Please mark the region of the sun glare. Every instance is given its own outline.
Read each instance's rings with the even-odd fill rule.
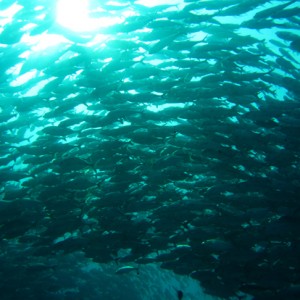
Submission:
[[[91,32],[96,30],[100,27],[98,19],[92,18],[89,17],[89,0],[58,0],[57,7],[56,16],[56,20],[58,24],[75,32]]]

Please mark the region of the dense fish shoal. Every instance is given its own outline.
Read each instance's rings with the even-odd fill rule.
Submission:
[[[90,32],[76,32],[56,23],[55,5],[49,0],[37,1],[0,1],[0,230],[1,246],[0,261],[6,271],[0,272],[0,287],[6,299],[17,299],[29,287],[36,291],[35,298],[56,299],[65,294],[68,283],[57,281],[56,265],[65,257],[79,255],[98,263],[116,264],[116,272],[126,276],[136,276],[141,264],[154,263],[165,269],[198,280],[207,294],[226,299],[249,297],[256,299],[298,299],[300,279],[299,244],[300,214],[299,196],[300,106],[300,34],[299,1],[230,0],[178,1],[150,5],[143,1],[92,1],[89,14],[101,23],[104,17],[120,17],[119,21]],[[43,280],[46,269],[53,287]]]

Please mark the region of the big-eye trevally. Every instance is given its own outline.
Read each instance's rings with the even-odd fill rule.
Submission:
[[[1,265],[0,280],[1,299],[100,298],[119,299],[113,291],[104,294],[102,287],[94,286],[95,268],[110,268],[111,272],[101,272],[110,279],[102,282],[104,289],[132,279],[131,289],[135,289],[140,279],[152,296],[156,290],[147,287],[149,278],[156,279],[162,270],[175,273],[183,280],[198,280],[206,293],[224,299],[240,298],[277,299],[297,297],[299,282],[299,182],[300,74],[299,1],[235,0],[214,0],[143,1],[91,1],[86,17],[97,23],[97,30],[89,32],[82,28],[67,28],[57,24],[55,2],[48,0],[2,0],[0,4],[0,141],[0,261]],[[180,299],[192,297],[189,289],[172,281],[169,297]],[[156,272],[148,273],[138,264],[156,265]],[[85,18],[83,8],[76,23]],[[162,297],[158,286],[154,298]],[[144,276],[134,276],[142,269]],[[71,273],[77,265],[80,271]],[[69,10],[75,11],[74,2]]]

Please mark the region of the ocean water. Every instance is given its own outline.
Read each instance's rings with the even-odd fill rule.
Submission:
[[[141,0],[137,1],[63,0],[0,0],[0,292],[0,299],[72,299],[189,300],[208,299],[300,299],[300,218],[299,192],[300,108],[300,1],[232,0]]]

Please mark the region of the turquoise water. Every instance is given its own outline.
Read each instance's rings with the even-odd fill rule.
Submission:
[[[0,299],[177,299],[194,299],[299,299],[299,228],[299,153],[300,107],[299,103],[300,21],[300,1],[229,0],[183,1],[89,1],[57,1],[1,0],[0,5],[0,238]]]

